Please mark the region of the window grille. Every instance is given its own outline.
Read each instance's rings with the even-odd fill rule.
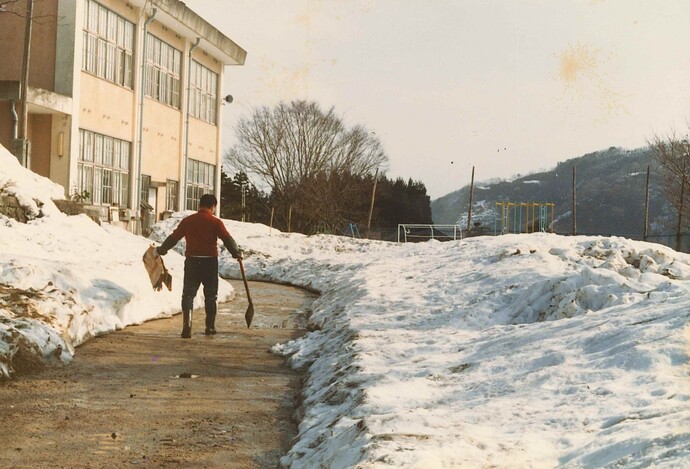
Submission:
[[[80,129],[79,144],[79,157],[77,165],[78,173],[78,194],[86,195],[85,202],[97,205],[118,205],[124,207],[128,206],[130,153],[131,144],[129,142],[86,130]]]
[[[147,96],[160,102],[178,109],[180,108],[180,82],[181,52],[158,38],[148,33],[146,43],[146,82],[145,91]]]
[[[132,67],[134,28],[134,24],[121,17],[114,12],[92,0],[86,0],[84,8],[84,19],[82,65],[83,70],[113,83],[132,89]]]
[[[190,95],[189,114],[192,116],[212,124],[217,124],[217,111],[218,101],[217,97],[218,75],[206,67],[193,60],[190,65]]]
[[[215,192],[215,172],[216,168],[214,165],[191,159],[188,161],[187,174],[186,201],[186,209],[191,210],[197,210],[198,208],[200,199],[203,194]]]
[[[166,185],[167,196],[166,209],[168,211],[178,211],[178,181],[168,179]]]
[[[145,204],[149,206],[149,192],[151,181],[151,176],[141,174],[140,201],[141,205]]]

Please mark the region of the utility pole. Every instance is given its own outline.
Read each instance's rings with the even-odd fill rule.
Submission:
[[[650,165],[647,166],[646,183],[645,199],[644,218],[643,241],[647,241],[648,231],[649,207],[649,197],[650,175]]]
[[[471,232],[471,217],[472,213],[473,195],[473,190],[475,170],[475,166],[472,167],[471,180],[469,198],[468,214],[467,233],[467,237],[469,237]]]
[[[576,218],[577,220],[576,199],[576,168],[577,167],[573,166],[572,177],[572,231],[572,235],[576,235],[577,233]]]
[[[291,233],[291,229],[292,213],[292,205],[289,206],[288,215],[288,233]]]
[[[682,217],[684,206],[684,198],[685,186],[686,182],[685,171],[682,177],[680,199],[680,204],[678,214],[678,218],[676,230],[676,241],[675,250],[681,252],[681,240],[682,236],[681,232],[682,222]]]
[[[274,214],[275,207],[271,207],[271,211],[269,227],[269,237],[270,235],[271,237]]]
[[[369,239],[371,221],[372,217],[375,199],[375,195],[376,191],[378,176],[378,168],[377,168],[375,173],[371,199],[370,207],[367,225],[366,234],[366,238]]]
[[[242,180],[241,185],[241,198],[242,218],[242,222],[245,222],[246,200],[246,186],[247,182]]]

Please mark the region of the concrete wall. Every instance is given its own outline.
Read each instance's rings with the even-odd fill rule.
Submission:
[[[216,155],[220,153],[219,142],[219,126],[211,124],[196,118],[190,116],[190,122],[188,148],[188,156],[193,159],[216,165],[217,161]],[[217,95],[219,99],[223,99],[220,95],[221,90],[222,64],[207,53],[201,49],[195,49],[192,53],[192,59],[205,66],[219,75]],[[219,120],[222,110],[222,106],[218,105],[216,112]],[[220,168],[218,168],[216,173],[220,174]]]
[[[186,25],[193,32],[192,35],[204,38],[210,50],[225,57],[226,63],[231,64],[244,64],[247,53],[241,47],[210,24],[193,11],[188,8],[183,2],[176,0],[153,0],[153,4],[164,11],[166,15]]]
[[[58,7],[58,0],[43,0],[39,1],[34,1],[34,16],[35,20],[33,23],[29,82],[30,86],[47,90],[54,91],[55,79],[56,47],[57,22],[53,19],[57,17]]]
[[[10,110],[10,102],[5,100],[0,100],[0,142],[7,150],[11,149],[12,133],[12,128],[13,124],[11,115]],[[20,106],[16,106],[17,110]]]
[[[25,21],[23,17],[10,13],[0,13],[0,57],[2,57],[2,67],[0,67],[0,80],[19,80],[21,76],[22,64],[23,57],[24,29]],[[25,2],[22,1],[13,6],[13,10],[25,10]]]
[[[74,93],[74,82],[76,69],[75,57],[77,53],[77,40],[80,45],[82,41],[81,35],[77,35],[76,32],[82,29],[81,18],[83,18],[83,10],[78,7],[76,0],[59,0],[57,14],[60,19],[57,23],[56,32],[55,80],[54,91],[73,98]],[[81,67],[81,58],[79,61],[79,67]]]
[[[218,131],[218,127],[192,117],[190,123],[188,154],[189,158],[212,164],[216,164],[216,155],[218,150],[217,145]]]
[[[192,54],[192,58],[201,64],[205,66],[216,73],[220,74],[222,70],[222,65],[219,60],[214,58],[201,48],[196,48]]]
[[[166,179],[179,180],[180,166],[182,162],[182,156],[180,150],[183,137],[184,116],[182,110],[182,103],[185,83],[184,74],[186,40],[176,33],[155,20],[149,25],[148,32],[180,51],[181,55],[181,71],[180,110],[149,98],[145,98],[143,124],[143,148],[142,173],[152,176],[153,182],[165,182]],[[158,196],[159,206],[165,207],[165,188],[160,188]]]
[[[45,177],[50,177],[51,149],[52,115],[48,114],[33,114],[29,116],[28,137],[31,142],[31,150],[30,169],[34,172]]]
[[[134,79],[132,91],[81,71],[83,0],[41,0],[34,3],[34,15],[46,18],[39,26],[35,21],[30,85],[74,98],[68,109],[54,108],[54,114],[32,114],[30,120],[30,135],[33,151],[32,169],[65,187],[67,197],[76,186],[79,128],[85,129],[131,142],[130,189],[132,206],[136,208],[139,148],[139,93],[141,89],[142,27],[147,16],[141,10],[142,2],[124,2],[120,0],[97,0],[102,4],[135,24]],[[181,51],[181,70],[180,109],[176,109],[145,97],[142,125],[142,173],[151,176],[153,182],[164,183],[167,179],[178,180],[181,193],[184,187],[184,165],[185,153],[193,159],[216,165],[220,160],[220,127],[189,116],[189,141],[185,149],[186,106],[189,50],[194,38],[183,37],[183,32],[173,30],[170,17],[192,22],[193,30],[199,29],[203,44],[193,51],[193,59],[219,74],[218,94],[220,99],[223,64],[219,58],[228,59],[222,52],[216,59],[213,53],[220,53],[219,45],[232,46],[236,63],[244,63],[245,52],[189,10],[180,2],[167,2],[159,5],[159,19],[165,18],[165,23],[155,20],[147,27],[149,32]],[[25,19],[12,14],[0,14],[0,80],[20,80]],[[11,143],[11,119],[8,101],[0,101],[0,143],[9,148]],[[156,208],[159,213],[165,209],[166,187],[151,188],[155,194]],[[25,0],[20,0],[15,6],[20,10],[25,8]],[[61,142],[63,147],[62,156],[57,153]],[[220,123],[222,107],[218,106],[218,117]],[[184,194],[179,194],[180,203],[184,204]],[[166,16],[161,11],[169,9],[170,16]],[[17,112],[22,111],[18,103]]]
[[[58,0],[43,0],[34,2],[29,77],[29,86],[50,90],[54,90],[55,50],[56,34],[57,26],[56,21]],[[11,3],[4,4],[10,12],[0,14],[0,57],[2,57],[2,65],[0,69],[0,80],[19,80],[21,75],[24,51],[24,47],[26,0],[21,0],[16,3]]]
[[[139,10],[130,3],[119,0],[96,0],[97,2],[115,12],[124,18],[135,24],[137,23],[138,19]]]
[[[168,106],[147,98],[144,107],[142,173],[152,176],[153,181],[165,181],[165,179],[177,179],[179,172],[180,157],[179,153],[180,129],[180,122],[181,116],[179,111]]]
[[[79,124],[80,128],[89,130],[131,142],[134,137],[134,129],[133,116],[136,110],[136,105],[132,91],[89,74],[81,71],[81,81],[79,115]]]
[[[69,179],[70,171],[70,150],[72,146],[71,137],[72,139],[71,127],[72,117],[68,115],[54,115],[52,119],[51,138],[51,147],[50,179],[55,182],[64,186],[66,198],[75,191],[70,185]],[[62,133],[62,156],[58,155],[60,133]],[[78,151],[78,139],[75,144],[75,156]]]

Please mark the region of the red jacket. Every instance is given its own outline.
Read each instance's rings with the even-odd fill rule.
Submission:
[[[220,219],[216,217],[208,210],[201,209],[196,213],[186,217],[182,220],[173,232],[162,244],[158,249],[159,254],[164,254],[177,243],[180,239],[184,237],[186,241],[186,248],[185,255],[188,257],[217,257],[218,253],[217,240],[220,238],[234,257],[238,249],[236,244]]]

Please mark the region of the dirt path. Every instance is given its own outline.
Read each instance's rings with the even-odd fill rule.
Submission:
[[[89,467],[190,467],[275,468],[296,432],[292,417],[301,377],[284,365],[286,360],[268,351],[272,345],[304,334],[305,313],[313,300],[313,295],[298,289],[264,283],[250,283],[256,312],[252,329],[247,330],[243,317],[247,305],[242,282],[232,282],[239,295],[234,301],[219,305],[216,336],[203,336],[203,311],[194,312],[192,339],[180,339],[181,316],[151,322],[92,340],[78,348],[73,364],[17,378],[0,385],[0,459],[2,467]]]

